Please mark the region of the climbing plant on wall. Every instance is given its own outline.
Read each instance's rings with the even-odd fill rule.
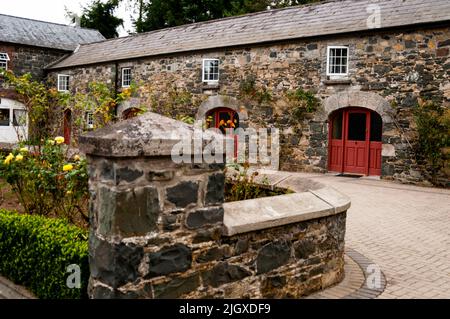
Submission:
[[[418,145],[417,150],[418,154],[424,158],[431,168],[432,176],[432,180],[435,184],[437,175],[443,168],[448,177],[449,176],[450,163],[450,109],[432,102],[422,102],[417,105],[414,112],[418,135]]]
[[[319,103],[318,99],[315,97],[314,93],[300,89],[291,91],[287,91],[285,95],[288,102],[291,108],[291,112],[295,119],[299,120],[303,119],[304,115],[307,113],[312,113],[316,111],[318,107]]]
[[[159,87],[153,84],[146,84],[142,83],[138,85],[138,94],[142,99],[142,103],[149,106],[150,111],[161,114],[165,116],[180,120],[185,119],[184,121],[188,123],[194,119],[197,111],[202,102],[206,100],[206,95],[200,94],[193,94],[185,88],[176,86],[177,85],[171,84],[175,81],[165,81],[163,87]]]
[[[57,105],[61,97],[61,95],[55,90],[48,89],[44,83],[33,81],[31,74],[27,74],[20,76],[16,76],[10,71],[0,70],[0,78],[4,80],[3,87],[9,89],[13,89],[17,93],[20,100],[25,106],[28,116],[33,138],[33,140],[38,141],[45,139],[50,133],[50,129],[48,123],[52,118],[54,114],[51,111],[51,105]]]
[[[52,85],[32,80],[31,74],[26,74],[22,76],[16,76],[10,71],[0,70],[0,77],[4,79],[4,86],[15,91],[18,94],[19,98],[25,105],[31,128],[30,143],[35,144],[40,144],[50,136],[54,136],[59,135],[64,115],[64,110],[68,109],[72,111],[72,131],[77,133],[76,136],[88,129],[86,122],[86,112],[93,113],[94,119],[94,129],[107,125],[115,120],[115,110],[116,106],[130,98],[136,89],[135,85],[117,94],[110,87],[103,83],[94,82],[90,83],[86,91],[80,91],[74,94],[67,92],[58,92]]]

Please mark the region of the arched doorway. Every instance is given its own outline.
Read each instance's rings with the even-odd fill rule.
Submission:
[[[71,139],[72,121],[72,113],[70,109],[66,109],[64,112],[64,136],[65,144],[70,145]]]
[[[236,159],[238,152],[238,136],[234,134],[234,130],[239,127],[239,116],[237,112],[229,108],[224,107],[220,107],[211,110],[206,113],[206,122],[207,128],[215,128],[220,130],[224,135],[226,134],[234,139],[234,156]]]
[[[329,118],[329,145],[328,170],[341,173],[380,176],[381,174],[382,140],[382,128],[383,124],[381,116],[376,112],[369,109],[358,107],[349,107],[334,111]]]
[[[206,113],[206,122],[208,128],[216,128],[220,129],[223,134],[225,134],[227,128],[235,129],[239,127],[239,116],[236,111],[225,107],[216,108],[211,110]]]
[[[122,112],[122,119],[125,120],[133,118],[137,116],[141,113],[142,113],[142,110],[138,108],[132,107],[127,109]]]

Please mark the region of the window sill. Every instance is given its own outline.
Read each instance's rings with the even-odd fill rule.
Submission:
[[[326,85],[349,85],[353,82],[351,80],[346,78],[341,78],[343,79],[337,79],[325,80],[322,82]]]
[[[202,88],[204,90],[210,90],[219,89],[219,83],[210,83],[204,82]]]

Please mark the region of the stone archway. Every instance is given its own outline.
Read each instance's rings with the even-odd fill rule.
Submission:
[[[197,112],[196,117],[196,125],[200,127],[205,127],[206,115],[211,111],[215,109],[223,108],[230,109],[237,113],[240,123],[240,127],[245,128],[247,127],[248,115],[246,108],[240,103],[238,99],[230,96],[220,95],[215,95],[209,97],[206,101],[201,104]]]
[[[135,98],[130,98],[130,99],[121,103],[117,108],[117,114],[120,119],[125,120],[133,117],[138,113],[142,111],[141,105],[142,105],[141,100],[142,99],[138,98],[133,97]]]
[[[321,120],[328,122],[334,115],[347,109],[358,109],[372,111],[379,115],[381,117],[382,125],[382,136],[379,147],[381,147],[381,155],[376,155],[384,158],[391,157],[395,157],[396,154],[394,145],[390,144],[383,144],[386,131],[392,129],[393,123],[392,117],[390,116],[391,106],[389,102],[381,96],[372,92],[350,91],[345,91],[333,95],[327,98],[324,103],[324,111],[320,116]],[[332,160],[330,155],[332,144],[330,144],[332,139],[330,134],[329,138],[328,153],[329,168],[330,166],[330,160]],[[384,161],[382,160],[381,164],[380,175],[386,175],[384,167]],[[329,126],[332,124],[329,121]]]
[[[384,124],[392,123],[392,119],[389,113],[391,107],[388,101],[381,96],[377,94],[372,92],[352,91],[345,91],[333,95],[327,98],[324,103],[324,120],[327,120],[330,115],[336,110],[345,108],[350,107],[359,107],[368,109],[374,111],[380,115]]]

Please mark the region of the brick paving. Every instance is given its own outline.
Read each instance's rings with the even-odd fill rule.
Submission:
[[[441,298],[450,299],[450,190],[404,185],[386,181],[369,178],[352,178],[327,175],[292,173],[325,183],[348,195],[351,199],[352,205],[348,212],[346,239],[346,246],[355,250],[379,266],[386,277],[387,285],[382,294],[378,298],[400,299],[407,298]]]

